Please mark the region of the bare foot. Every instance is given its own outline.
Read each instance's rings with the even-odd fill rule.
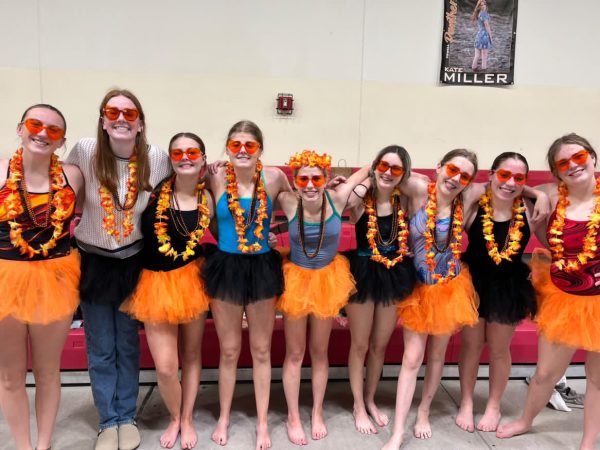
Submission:
[[[257,441],[256,446],[256,450],[265,450],[271,448],[272,443],[268,429],[268,425],[266,424],[257,424],[256,431]]]
[[[429,413],[425,412],[417,411],[417,417],[416,422],[414,428],[414,437],[421,439],[427,439],[431,438],[432,434],[431,428],[429,420]]]
[[[472,404],[468,405],[461,403],[458,413],[455,420],[456,425],[463,430],[469,432],[474,432],[474,422]]]
[[[172,448],[177,440],[179,434],[180,428],[180,420],[171,419],[168,428],[164,431],[159,440],[161,447],[166,448]]]
[[[323,419],[322,412],[315,412],[314,409],[312,413],[311,424],[311,436],[313,440],[318,440],[322,439],[327,436],[328,432],[327,428]]]
[[[185,420],[181,422],[181,428],[180,433],[181,431],[180,444],[182,449],[191,449],[195,447],[197,443],[197,434],[192,421],[185,421]]]
[[[228,428],[229,424],[227,419],[219,418],[216,426],[211,436],[212,440],[219,445],[223,446],[227,444],[228,438]]]
[[[370,420],[366,410],[362,407],[360,410],[354,409],[353,414],[353,418],[354,416],[356,430],[364,434],[374,434],[378,432],[374,424]]]
[[[510,438],[514,436],[522,434],[527,432],[531,429],[531,424],[528,424],[521,420],[516,421],[506,424],[502,425],[497,428],[496,437],[503,439]]]
[[[402,444],[403,440],[403,433],[393,433],[389,440],[388,441],[382,448],[382,450],[399,450]]]
[[[287,432],[289,441],[296,445],[307,445],[308,441],[303,427],[301,421],[298,419],[290,419],[288,416],[287,427]]]
[[[493,407],[486,407],[485,413],[478,423],[476,428],[481,431],[488,432],[493,432],[497,430],[501,418],[501,414],[499,408]]]
[[[374,402],[368,402],[366,407],[367,407],[368,412],[375,422],[379,427],[384,427],[389,423],[389,419],[387,415],[381,412],[377,407]]]

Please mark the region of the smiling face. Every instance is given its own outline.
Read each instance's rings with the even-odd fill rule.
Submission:
[[[228,141],[240,142],[242,145],[237,153],[227,149],[227,154],[234,167],[242,169],[251,168],[255,167],[259,158],[262,153],[262,148],[261,148],[253,154],[249,154],[244,144],[248,142],[257,142],[256,137],[250,133],[244,132],[238,132],[232,134]]]
[[[437,178],[436,183],[438,192],[450,196],[452,199],[462,192],[468,185],[461,183],[461,178],[470,177],[474,176],[475,167],[471,161],[464,157],[460,156],[456,156],[437,168]],[[454,167],[460,171],[453,175],[447,172]]]
[[[169,149],[170,154],[173,149],[183,150],[183,153],[180,160],[177,160],[171,157],[171,163],[174,171],[177,176],[192,176],[199,177],[200,174],[205,166],[206,161],[204,156],[201,152],[197,159],[191,159],[187,153],[185,152],[191,149],[200,149],[201,145],[193,139],[188,137],[180,137],[173,141]]]
[[[403,174],[399,175],[395,175],[391,172],[395,172],[399,167],[404,168],[401,158],[395,153],[385,153],[378,162],[384,162],[385,164],[381,165],[378,164],[375,168],[374,173],[378,189],[390,189],[395,187],[401,182]],[[379,168],[383,169],[386,164],[389,167],[383,172]]]
[[[112,120],[103,115],[102,118],[102,127],[107,133],[111,142],[134,142],[138,133],[142,132],[143,124],[139,115],[134,121],[127,121],[121,111],[116,119]],[[137,110],[136,106],[131,99],[122,95],[118,95],[109,99],[106,105],[106,107],[116,108],[120,110],[130,109]]]
[[[524,184],[520,184],[516,182],[514,176],[518,174],[527,175],[527,167],[524,162],[514,158],[510,158],[501,162],[497,168],[490,175],[490,188],[493,196],[501,200],[512,200],[523,193]],[[498,179],[498,174],[499,170],[502,175],[502,171],[508,171],[512,173],[512,175],[507,181],[502,181]]]
[[[66,125],[60,115],[56,112],[48,108],[40,107],[29,109],[22,121],[17,127],[17,135],[21,137],[22,146],[25,151],[36,154],[47,155],[54,153],[59,148],[63,145],[65,141],[64,137],[57,140],[49,139],[47,127],[55,127],[64,130]],[[44,128],[37,133],[30,132],[24,122],[30,118],[42,124]]]
[[[593,155],[588,152],[586,160],[583,162],[580,157],[583,155],[582,151],[586,150],[582,145],[569,143],[562,145],[557,153],[554,161],[555,171],[560,180],[564,181],[567,186],[572,185],[589,182],[590,178],[594,178],[594,169],[596,161]],[[568,167],[565,163],[564,171],[559,170],[560,165],[556,162],[561,161],[568,161]]]
[[[327,178],[322,169],[318,167],[312,167],[302,166],[297,172],[294,178],[294,186],[303,201],[309,202],[318,200],[321,198],[326,187]],[[301,186],[297,181],[298,179],[307,180],[305,187],[303,182]],[[317,186],[314,184],[321,184],[321,186]]]

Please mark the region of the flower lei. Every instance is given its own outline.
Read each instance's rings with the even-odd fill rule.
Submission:
[[[404,255],[408,252],[408,247],[407,243],[409,233],[407,224],[405,220],[405,214],[400,205],[400,197],[401,193],[400,189],[396,187],[392,194],[392,205],[395,206],[394,211],[396,216],[398,231],[397,238],[398,246],[397,255],[394,259],[390,259],[380,254],[376,241],[376,237],[378,233],[377,220],[377,216],[375,208],[375,202],[371,193],[364,198],[365,211],[368,215],[367,232],[366,236],[372,253],[371,260],[383,264],[388,269],[394,266],[403,260]]]
[[[67,191],[63,189],[64,179],[62,173],[62,167],[56,155],[52,155],[49,169],[50,185],[50,201],[47,207],[53,209],[50,218],[50,223],[54,228],[51,238],[46,243],[40,244],[39,249],[34,249],[22,236],[22,225],[15,220],[20,213],[24,210],[19,193],[19,186],[24,177],[23,164],[23,149],[19,148],[10,160],[9,165],[10,175],[6,182],[6,187],[11,190],[4,202],[4,206],[7,212],[8,222],[11,229],[9,233],[11,242],[15,248],[18,248],[21,254],[31,258],[41,253],[46,258],[50,249],[55,248],[57,239],[62,235],[65,221],[69,216],[68,207],[70,198]],[[24,196],[29,194],[24,190]],[[28,210],[29,215],[33,213]]]
[[[331,167],[331,157],[325,153],[322,155],[320,155],[313,150],[303,150],[302,152],[298,152],[292,156],[290,158],[287,164],[290,168],[294,170],[298,170],[303,167],[318,167],[324,170],[329,170]]]
[[[262,248],[261,244],[257,242],[247,245],[249,241],[245,236],[246,231],[252,222],[249,216],[248,223],[244,224],[244,215],[245,211],[240,205],[238,193],[238,186],[237,179],[233,165],[230,163],[226,163],[226,188],[228,207],[231,213],[235,223],[235,230],[238,237],[238,250],[245,254],[260,251]],[[263,221],[268,217],[266,192],[263,180],[260,175],[263,168],[261,161],[259,160],[256,166],[256,172],[253,178],[256,191],[255,194],[257,197],[259,204],[254,222],[256,226],[253,232],[254,236],[260,240],[264,239],[263,232],[264,228]]]
[[[123,227],[123,238],[127,238],[132,232],[134,228],[133,221],[133,208],[137,200],[138,189],[137,188],[137,160],[136,151],[135,149],[129,160],[128,169],[129,174],[127,182],[127,190],[125,198],[125,202],[121,209],[125,211],[122,227]],[[109,236],[114,236],[118,242],[121,238],[121,233],[116,228],[113,197],[106,187],[102,186],[99,189],[100,203],[105,212],[105,217],[103,218],[102,227]]]
[[[184,261],[195,254],[194,248],[198,245],[210,223],[210,213],[207,204],[207,196],[203,193],[204,183],[198,183],[195,192],[196,196],[201,195],[201,199],[197,206],[198,208],[198,221],[196,229],[189,233],[189,238],[186,244],[185,250],[179,253],[171,245],[171,238],[168,234],[168,216],[166,212],[170,205],[174,179],[169,179],[163,183],[157,203],[154,228],[159,246],[158,251],[168,257],[172,257],[174,261],[179,257]]]
[[[502,251],[499,251],[493,232],[493,210],[491,204],[491,193],[489,187],[485,194],[480,198],[479,203],[484,212],[481,218],[484,238],[486,242],[486,246],[490,257],[498,266],[503,260],[511,260],[511,256],[517,253],[521,247],[520,242],[523,236],[520,228],[524,226],[524,217],[525,207],[520,196],[514,199],[512,210],[512,217],[508,232],[507,241]]]
[[[594,258],[597,250],[596,239],[600,225],[600,178],[597,178],[594,192],[595,200],[594,208],[587,224],[587,233],[583,241],[582,251],[577,256],[575,260],[569,261],[565,261],[564,256],[564,242],[562,237],[566,214],[566,208],[570,203],[568,199],[568,187],[561,181],[558,188],[558,200],[555,218],[550,229],[551,238],[549,238],[549,242],[553,256],[554,264],[558,269],[568,272],[576,271],[589,260]]]
[[[453,255],[453,259],[448,264],[448,271],[445,277],[440,274],[433,273],[437,264],[434,258],[436,253],[432,248],[433,247],[440,253],[435,242],[435,237],[437,202],[436,186],[435,182],[431,182],[428,187],[429,196],[425,211],[427,216],[426,229],[423,233],[426,242],[424,246],[426,253],[426,257],[425,261],[433,280],[440,284],[446,283],[454,277],[456,268],[461,255],[462,225],[463,220],[462,203],[458,197],[454,201],[454,205],[452,217],[452,241],[450,245]]]

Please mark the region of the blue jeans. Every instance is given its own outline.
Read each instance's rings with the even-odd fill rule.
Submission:
[[[100,430],[115,426],[134,422],[139,388],[139,375],[140,357],[138,327],[138,322],[119,311],[119,302],[103,304],[82,302],[81,306],[83,314],[88,360],[88,366],[94,402],[99,414],[100,419],[99,426]]]

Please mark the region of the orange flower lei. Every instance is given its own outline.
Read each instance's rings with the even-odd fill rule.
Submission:
[[[331,166],[331,157],[325,153],[321,155],[312,150],[304,150],[301,152],[299,152],[291,156],[287,164],[291,169],[297,170],[303,167],[318,167],[325,170],[329,170]]]
[[[259,242],[252,243],[251,245],[247,245],[249,241],[245,238],[246,231],[252,222],[252,217],[248,217],[247,223],[244,223],[244,216],[245,210],[240,207],[238,192],[237,178],[232,163],[226,163],[226,188],[228,207],[234,219],[235,225],[235,230],[238,237],[238,250],[245,254],[260,251],[262,247]],[[264,167],[259,159],[256,166],[256,172],[253,178],[256,191],[255,193],[259,204],[254,222],[256,226],[253,232],[254,236],[260,240],[264,239],[263,232],[264,228],[263,221],[268,217],[266,192],[261,173]],[[252,214],[251,210],[248,214]]]
[[[196,196],[201,195],[201,199],[197,206],[199,212],[198,221],[196,229],[190,232],[189,239],[186,243],[186,247],[184,251],[179,253],[170,245],[171,237],[167,234],[168,226],[168,216],[165,211],[170,207],[171,200],[171,196],[174,179],[169,179],[163,183],[159,196],[155,216],[156,221],[154,225],[155,233],[159,246],[158,251],[168,257],[172,257],[174,261],[181,255],[183,262],[195,254],[194,248],[198,245],[210,223],[210,213],[207,204],[207,197],[204,192],[204,183],[198,183],[195,192]]]
[[[400,201],[401,191],[397,186],[392,193],[392,203],[397,222],[398,232],[397,236],[398,248],[396,252],[399,255],[392,260],[380,254],[376,241],[376,237],[378,233],[377,218],[375,207],[375,202],[371,193],[365,196],[364,203],[365,207],[365,211],[368,215],[368,228],[366,236],[372,253],[371,260],[385,265],[388,269],[396,265],[397,263],[402,261],[405,254],[409,252],[407,243],[409,233],[408,226],[405,220],[405,214],[400,205]]]
[[[503,250],[499,252],[493,231],[493,210],[491,204],[491,192],[489,187],[479,201],[479,205],[483,208],[484,212],[481,218],[484,237],[490,258],[498,265],[504,260],[511,260],[511,256],[517,253],[521,247],[520,242],[523,236],[520,229],[524,224],[524,217],[525,207],[520,196],[514,199],[512,210],[512,217],[508,232],[508,240]]]
[[[576,260],[568,261],[564,260],[563,229],[565,224],[566,208],[570,203],[568,199],[568,187],[561,181],[558,188],[558,200],[555,218],[550,229],[551,238],[549,238],[549,242],[553,256],[554,264],[559,270],[563,270],[567,272],[577,271],[583,265],[595,257],[597,249],[596,240],[600,223],[600,178],[597,178],[594,192],[595,200],[594,208],[587,224],[587,233],[583,241],[582,251],[577,256]]]
[[[124,205],[120,208],[125,212],[123,222],[123,238],[127,238],[134,229],[133,220],[133,209],[137,200],[138,189],[137,188],[137,160],[136,151],[135,149],[129,160],[128,167],[129,174],[127,182],[127,190]],[[113,196],[104,186],[99,187],[100,203],[106,214],[103,220],[102,227],[109,236],[114,236],[117,241],[120,241],[121,237],[120,231],[116,230]]]
[[[20,183],[24,176],[23,167],[23,149],[19,148],[10,160],[9,165],[10,176],[6,182],[6,187],[11,190],[4,202],[4,207],[7,211],[8,221],[11,231],[9,232],[10,240],[14,247],[20,249],[20,254],[25,255],[29,258],[41,253],[44,257],[48,257],[48,251],[56,247],[56,241],[62,235],[65,221],[68,217],[68,193],[63,189],[64,179],[62,173],[62,167],[56,155],[52,155],[49,171],[50,181],[50,193],[51,201],[48,207],[53,210],[50,216],[50,223],[54,228],[51,238],[45,243],[41,244],[39,249],[34,249],[22,236],[22,226],[15,219],[24,210],[19,193]]]
[[[433,273],[437,264],[434,258],[437,250],[439,254],[435,240],[436,217],[437,207],[437,199],[436,186],[435,182],[431,182],[428,187],[429,196],[425,211],[427,216],[426,229],[423,234],[425,238],[426,264],[430,273],[432,273],[432,279],[439,284],[447,283],[455,276],[456,272],[457,263],[460,259],[461,254],[462,226],[463,221],[462,204],[461,200],[457,197],[454,201],[454,212],[452,216],[452,240],[450,247],[453,254],[453,260],[449,261],[447,274],[445,277],[440,274]],[[435,247],[435,252],[431,247]]]

